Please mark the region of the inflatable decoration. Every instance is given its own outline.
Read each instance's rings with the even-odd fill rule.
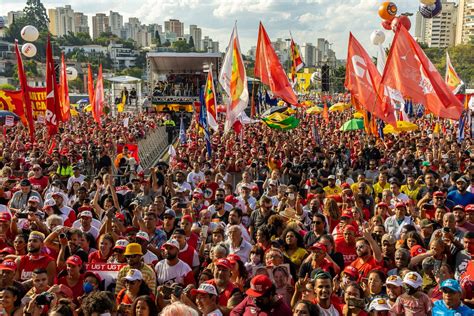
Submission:
[[[67,80],[69,81],[74,80],[76,79],[78,75],[78,71],[73,67],[68,67],[66,68],[66,72]]]
[[[383,31],[379,30],[375,30],[371,33],[370,38],[370,39],[373,45],[381,45],[384,43],[385,39],[385,34]]]
[[[397,10],[397,6],[392,2],[386,1],[381,4],[378,11],[380,17],[384,20],[390,21],[394,19],[396,16]]]
[[[26,25],[21,31],[21,36],[23,39],[24,40],[29,42],[33,42],[37,40],[39,36],[39,32],[38,32],[37,28],[31,25]]]
[[[23,43],[21,50],[23,54],[24,55],[30,58],[35,56],[37,52],[37,49],[35,45],[31,43],[25,43],[24,45]]]
[[[440,14],[442,10],[442,5],[441,0],[436,0],[436,2],[435,3],[430,5],[420,4],[419,11],[422,16],[429,19],[434,17]]]
[[[391,25],[393,31],[395,32],[398,28],[399,24],[403,25],[407,30],[410,30],[411,26],[411,22],[409,18],[406,16],[402,15],[392,20]]]

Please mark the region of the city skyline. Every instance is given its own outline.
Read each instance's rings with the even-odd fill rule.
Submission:
[[[92,28],[92,16],[98,13],[108,14],[111,10],[122,15],[125,23],[131,17],[136,17],[144,24],[151,24],[155,23],[164,25],[164,21],[171,19],[178,19],[183,22],[185,31],[189,30],[189,26],[194,24],[202,29],[202,33],[219,42],[221,51],[225,51],[234,22],[237,22],[242,51],[246,53],[251,47],[256,45],[258,26],[260,19],[264,24],[273,42],[278,38],[289,38],[291,32],[295,41],[300,45],[307,43],[315,43],[318,38],[326,38],[332,45],[338,59],[345,59],[347,51],[347,41],[350,31],[354,34],[366,48],[370,54],[375,54],[376,50],[374,46],[370,44],[370,34],[373,30],[382,29],[377,11],[380,0],[306,0],[282,1],[243,0],[238,3],[230,1],[202,1],[198,0],[162,1],[146,0],[139,7],[132,1],[123,1],[119,3],[108,0],[84,0],[79,3],[72,3],[68,0],[41,0],[47,10],[67,5],[71,5],[74,12],[81,12],[89,16],[89,24]],[[2,6],[5,11],[3,15],[10,11],[21,10],[25,7],[26,1],[10,0],[4,0]],[[417,12],[418,1],[405,0],[396,2],[400,12]],[[392,39],[392,32],[386,31],[387,39],[386,44]],[[412,26],[416,23],[413,15]]]

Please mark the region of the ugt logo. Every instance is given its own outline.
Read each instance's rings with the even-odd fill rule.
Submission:
[[[371,82],[370,77],[365,60],[360,56],[359,55],[355,55],[351,58],[355,74],[360,78],[365,80],[366,78],[367,82]]]
[[[56,116],[53,112],[48,109],[47,109],[45,113],[45,117],[46,121],[47,122],[51,123],[53,125],[57,125],[57,120]]]

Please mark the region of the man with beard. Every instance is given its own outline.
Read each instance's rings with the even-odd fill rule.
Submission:
[[[359,271],[360,279],[367,277],[370,271],[383,266],[383,259],[382,254],[380,248],[376,242],[368,231],[363,231],[363,237],[357,239],[355,247],[356,247],[357,259],[350,264]],[[373,252],[373,255],[370,253]]]
[[[466,191],[469,184],[469,181],[467,180],[462,176],[456,180],[456,186],[457,190],[454,190],[448,193],[447,198],[455,203],[455,205],[460,205],[465,206],[469,204],[473,204],[474,202],[474,194],[470,192]]]
[[[341,311],[337,309],[338,305],[333,303],[332,299],[333,287],[331,275],[325,272],[320,272],[315,275],[314,280],[315,278],[314,290],[316,298],[315,302],[319,310],[321,316],[337,316],[342,315]]]
[[[228,259],[222,258],[215,261],[214,278],[206,282],[215,286],[218,294],[217,301],[222,310],[225,312],[228,301],[236,290],[239,289],[230,281],[232,267],[233,267],[231,263]]]
[[[401,278],[397,275],[392,275],[387,278],[385,283],[388,299],[387,303],[389,307],[391,307],[395,304],[396,300],[403,292],[403,282]]]
[[[249,234],[247,230],[243,224],[242,223],[243,211],[239,208],[233,208],[229,213],[229,222],[226,227],[226,231],[228,231],[231,226],[235,225],[239,226],[242,232],[242,236],[245,241],[250,242],[251,242],[251,239]]]
[[[453,214],[455,218],[456,226],[456,228],[460,230],[465,233],[469,232],[470,231],[474,231],[474,224],[467,222],[466,217],[465,208],[461,205],[456,205],[453,209]]]
[[[158,262],[155,267],[155,271],[157,276],[157,281],[158,285],[170,285],[176,283],[183,285],[194,284],[194,276],[192,271],[188,264],[178,258],[179,248],[180,246],[177,240],[173,239],[170,239],[162,246],[164,259]]]
[[[336,252],[340,252],[344,258],[344,266],[348,266],[357,258],[356,249],[355,251],[356,237],[355,239],[356,229],[351,225],[346,225],[343,229],[343,238],[335,239],[335,246]]]
[[[276,288],[268,276],[264,275],[257,275],[250,281],[250,289],[246,290],[247,297],[230,312],[230,316],[262,315],[275,316],[291,316],[292,314],[290,307],[280,298],[276,294]]]
[[[273,205],[272,203],[272,199],[264,195],[260,198],[260,207],[251,213],[250,218],[249,232],[252,237],[255,237],[256,232],[259,227],[267,223],[270,216],[276,214],[272,210]]]
[[[18,268],[16,272],[16,276],[15,279],[21,281],[26,281],[31,279],[32,273],[35,269],[46,269],[48,277],[48,283],[52,285],[56,276],[56,263],[54,259],[46,254],[42,254],[41,250],[43,246],[44,236],[41,232],[36,231],[32,231],[29,236],[28,241],[27,247],[28,253],[27,255],[18,257],[15,262]]]

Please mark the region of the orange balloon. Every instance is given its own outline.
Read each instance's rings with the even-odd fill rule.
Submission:
[[[397,11],[397,7],[395,3],[388,1],[386,1],[381,4],[378,11],[379,16],[384,20],[390,21],[394,19],[396,15]]]

